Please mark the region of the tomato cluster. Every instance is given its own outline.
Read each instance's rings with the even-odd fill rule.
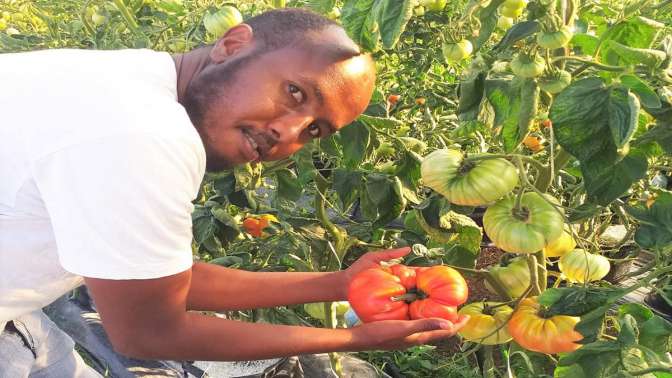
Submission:
[[[444,266],[422,267],[411,267],[398,264],[387,267],[381,267],[369,269],[359,273],[351,282],[348,288],[348,300],[360,319],[364,322],[369,322],[383,320],[404,320],[436,317],[457,321],[457,307],[466,301],[468,294],[467,284],[459,272],[449,267]]]

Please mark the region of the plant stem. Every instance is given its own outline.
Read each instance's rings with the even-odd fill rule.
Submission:
[[[327,328],[335,329],[337,325],[336,313],[333,302],[324,302],[325,318],[325,324]],[[341,378],[343,377],[343,368],[342,364],[341,357],[338,353],[332,352],[334,353],[329,353],[329,356],[332,368],[338,377]]]
[[[567,151],[560,147],[558,147],[558,150],[553,160],[541,171],[536,181],[534,186],[541,192],[546,192],[550,186],[553,180],[555,175],[567,164],[571,157],[571,156]]]
[[[536,255],[530,254],[527,259],[528,265],[530,272],[530,284],[532,288],[532,295],[537,296],[541,294],[541,289],[539,285],[538,269]]]
[[[545,291],[547,287],[547,270],[545,266],[545,253],[543,249],[538,252],[535,255],[537,262],[539,285],[541,292]]]
[[[573,56],[559,56],[554,58],[553,57],[553,62],[562,61],[564,60],[575,61],[583,63],[586,65],[594,67],[605,71],[618,72],[622,72],[626,70],[626,67],[606,65],[584,58]]]
[[[127,25],[134,33],[138,31],[138,25],[135,19],[131,13],[122,0],[113,0],[114,5],[119,11]]]

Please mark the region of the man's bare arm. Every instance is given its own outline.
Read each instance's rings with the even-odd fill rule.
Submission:
[[[297,354],[374,349],[400,349],[451,336],[465,323],[464,319],[456,324],[440,319],[426,319],[411,321],[385,321],[368,324],[350,329],[326,329],[239,322],[207,316],[187,311],[187,302],[192,274],[190,270],[179,274],[163,278],[143,280],[113,280],[85,278],[101,316],[104,327],[115,349],[122,354],[137,358],[152,359],[201,360],[245,360],[288,356]],[[256,292],[248,291],[247,295],[254,296]]]
[[[191,283],[187,298],[187,308],[191,310],[206,310],[217,311],[259,308],[315,302],[346,300],[346,278],[343,272],[314,273],[310,272],[251,272],[227,268],[212,264],[196,263],[192,269]]]

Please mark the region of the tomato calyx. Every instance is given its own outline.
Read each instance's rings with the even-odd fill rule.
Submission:
[[[429,298],[429,295],[425,293],[421,290],[416,288],[410,288],[405,294],[398,296],[393,296],[391,301],[403,301],[409,304],[417,300],[421,300]]]
[[[476,167],[476,163],[471,161],[468,161],[464,160],[458,169],[458,173],[461,175],[465,175],[471,171],[472,169]]]
[[[513,217],[521,221],[525,222],[529,221],[530,214],[530,210],[526,207],[522,205],[520,209],[513,208],[511,212]]]

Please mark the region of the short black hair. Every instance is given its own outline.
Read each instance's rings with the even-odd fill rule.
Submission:
[[[261,43],[260,49],[264,52],[276,50],[281,48],[295,45],[299,45],[307,41],[310,34],[319,32],[329,27],[335,27],[342,28],[339,24],[332,20],[312,11],[301,8],[281,8],[268,11],[253,17],[243,22],[252,28],[255,40]],[[344,59],[359,55],[361,52],[353,48],[348,48],[341,46],[341,50],[349,50],[338,52],[332,52],[340,56]]]

